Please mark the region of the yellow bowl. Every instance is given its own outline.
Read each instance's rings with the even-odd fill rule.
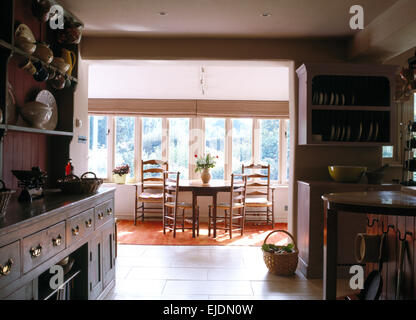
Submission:
[[[328,166],[329,173],[332,179],[337,182],[346,182],[355,183],[359,182],[361,178],[367,170],[367,168],[366,167],[358,166],[338,166],[334,165],[336,166]]]

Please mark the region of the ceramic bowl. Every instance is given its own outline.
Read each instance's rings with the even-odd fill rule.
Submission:
[[[357,166],[342,166],[334,165],[332,166],[328,166],[329,173],[332,179],[337,182],[351,183],[355,183],[359,182],[364,173],[367,171],[367,167]]]
[[[25,121],[27,121],[32,127],[40,129],[45,129],[45,127],[52,118],[53,111],[51,107],[45,104],[36,101],[32,101],[27,103],[20,109],[20,113]]]

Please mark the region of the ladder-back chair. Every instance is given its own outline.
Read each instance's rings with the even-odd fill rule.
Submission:
[[[136,208],[135,212],[134,223],[136,226],[136,220],[140,218],[144,221],[145,216],[145,212],[156,212],[162,209],[161,205],[163,201],[163,172],[168,170],[168,162],[160,160],[149,160],[145,161],[141,160],[141,192],[138,196],[137,201],[139,204]],[[156,204],[160,204],[160,206],[153,206]],[[140,211],[140,215],[138,215]]]

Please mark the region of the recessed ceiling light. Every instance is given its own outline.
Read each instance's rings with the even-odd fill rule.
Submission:
[[[265,12],[260,15],[263,17],[269,17],[273,14],[266,12]]]
[[[158,12],[158,15],[163,16],[169,15],[167,14],[169,13],[165,12],[161,11],[163,12]]]

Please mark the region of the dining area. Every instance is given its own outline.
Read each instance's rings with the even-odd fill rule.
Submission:
[[[131,184],[135,189],[135,213],[133,222],[135,226],[139,223],[154,218],[154,214],[162,213],[162,219],[157,218],[164,234],[171,234],[175,238],[177,233],[190,230],[194,239],[200,236],[200,213],[202,209],[208,211],[206,219],[209,237],[216,238],[219,233],[232,239],[234,237],[243,236],[246,223],[265,226],[272,231],[275,224],[274,209],[275,197],[274,192],[277,186],[270,181],[270,164],[242,164],[240,172],[231,174],[227,179],[211,179],[205,175],[209,175],[209,166],[215,165],[215,158],[208,154],[204,156],[203,164],[200,164],[201,179],[183,179],[179,171],[169,170],[169,162],[155,159],[141,161],[141,177],[140,182]],[[200,198],[207,198],[210,202],[201,209],[200,203],[207,203]]]

